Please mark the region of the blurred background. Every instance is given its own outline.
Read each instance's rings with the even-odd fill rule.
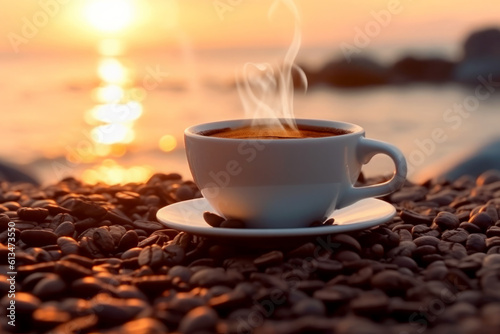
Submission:
[[[284,0],[246,0],[39,0],[35,1],[2,1],[0,21],[0,162],[20,168],[45,185],[67,176],[79,177],[90,183],[120,183],[145,181],[153,172],[177,172],[190,179],[183,146],[183,130],[193,124],[245,116],[235,85],[236,76],[247,62],[265,62],[278,66],[283,60],[293,37],[295,19]],[[405,153],[410,165],[410,178],[417,179],[424,169],[433,169],[439,161],[477,148],[498,138],[500,119],[500,55],[499,6],[496,0],[469,1],[445,0],[438,2],[402,0],[317,1],[295,0],[300,16],[301,46],[296,61],[304,70],[310,83],[307,92],[297,88],[294,100],[295,117],[318,118],[353,122],[365,127],[368,137],[394,143]],[[363,170],[369,175],[386,174],[392,170],[392,163],[384,157],[377,157]],[[273,16],[267,15],[272,6],[277,6]]]

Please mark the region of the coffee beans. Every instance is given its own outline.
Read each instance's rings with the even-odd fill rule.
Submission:
[[[206,222],[210,225],[214,227],[220,227],[221,223],[225,221],[225,218],[222,217],[210,212],[207,211],[203,213],[203,217]]]
[[[447,212],[440,212],[433,221],[433,223],[437,225],[441,230],[455,229],[459,226],[460,222],[459,218],[455,215],[451,213]]]
[[[21,240],[26,244],[33,247],[36,246],[43,246],[56,244],[57,239],[57,235],[51,231],[47,230],[23,230],[20,235]]]
[[[446,332],[487,332],[495,323],[488,314],[495,314],[500,286],[500,227],[498,223],[500,183],[493,174],[477,180],[465,177],[451,183],[433,181],[419,186],[409,184],[388,198],[396,205],[399,215],[391,221],[371,229],[304,240],[304,244],[276,245],[275,249],[263,251],[251,244],[272,241],[250,240],[236,245],[166,229],[155,218],[158,207],[197,196],[197,190],[192,182],[185,182],[176,174],[157,174],[145,184],[130,184],[122,186],[87,186],[71,178],[43,189],[19,188],[0,182],[0,221],[0,255],[7,259],[8,249],[4,245],[10,220],[16,222],[16,315],[20,322],[17,332],[100,332],[105,333],[224,332],[289,333],[312,332],[339,333]],[[243,228],[243,222],[228,220],[211,213],[202,215],[208,224],[220,228]],[[0,291],[7,293],[11,285],[4,278],[0,283]],[[0,302],[4,311],[10,300],[5,297]]]
[[[471,217],[470,222],[478,227],[483,231],[486,231],[489,227],[493,225],[494,223],[493,219],[485,212],[481,212]]]
[[[41,222],[45,220],[45,218],[49,215],[49,211],[47,209],[41,208],[28,208],[24,207],[19,209],[18,208],[17,213],[20,219],[31,221]]]
[[[244,228],[245,226],[244,222],[239,220],[231,219],[226,220],[226,219],[215,214],[210,212],[203,212],[203,217],[208,224],[214,227],[229,228]]]

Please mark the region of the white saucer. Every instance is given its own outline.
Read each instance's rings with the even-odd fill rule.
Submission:
[[[204,198],[179,202],[164,207],[157,212],[157,217],[159,221],[169,228],[178,230],[201,236],[221,238],[241,239],[254,238],[292,238],[324,235],[354,231],[371,227],[384,223],[394,217],[396,211],[393,205],[384,201],[372,198],[362,200],[352,205],[334,212],[329,218],[335,218],[335,225],[327,226],[283,229],[249,229],[215,228],[206,223],[203,217],[205,211],[216,212]]]

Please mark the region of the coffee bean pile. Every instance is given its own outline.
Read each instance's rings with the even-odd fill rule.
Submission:
[[[403,189],[385,198],[397,207],[398,215],[388,223],[367,230],[321,237],[279,249],[270,249],[272,242],[266,241],[267,251],[255,241],[256,247],[229,245],[166,228],[156,220],[156,211],[163,206],[201,196],[195,185],[176,174],[155,174],[147,183],[116,186],[90,186],[70,177],[54,185],[41,188],[26,184],[0,183],[0,257],[1,325],[4,332],[31,333],[98,333],[141,334],[174,332],[183,333],[365,333],[369,334],[438,333],[500,333],[500,172],[490,170],[476,179],[464,176],[452,182],[433,180],[422,185],[406,184]],[[16,327],[8,326],[5,313],[10,301],[8,297],[7,231],[10,221],[15,223],[16,247]]]

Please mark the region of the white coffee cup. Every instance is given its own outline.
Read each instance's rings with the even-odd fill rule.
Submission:
[[[333,211],[347,206],[365,198],[387,195],[401,187],[404,183],[407,171],[406,161],[400,150],[388,143],[365,138],[365,132],[360,126],[348,123],[324,120],[296,119],[297,125],[347,130],[351,133],[334,136],[315,138],[283,139],[239,139],[210,136],[205,134],[218,129],[229,129],[241,127],[250,124],[248,119],[215,122],[192,126],[185,130],[185,142],[188,161],[194,180],[203,195],[217,213],[228,219],[243,220],[247,228],[297,228],[306,227],[315,221],[321,221],[331,215]],[[394,162],[395,166],[394,176],[387,182],[365,187],[354,187],[363,166],[377,153],[387,154]]]

